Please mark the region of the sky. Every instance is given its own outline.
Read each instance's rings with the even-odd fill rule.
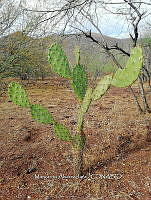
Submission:
[[[101,8],[97,8],[98,10],[99,24],[98,24],[103,34],[113,37],[120,38],[125,38],[129,37],[130,26],[129,28],[128,26],[124,16],[119,16],[109,13]],[[59,5],[56,7],[59,8],[60,4],[56,4],[61,0],[44,0],[40,5],[40,1],[36,0],[26,0],[27,6],[27,7],[31,8],[35,8],[35,4],[36,5],[40,8],[39,9],[48,10],[47,1],[52,4],[49,4],[49,10],[53,8],[53,6]],[[116,5],[118,4],[114,4],[110,6],[108,6],[108,10],[109,8],[113,13],[116,9],[120,9],[121,5],[122,4]],[[88,21],[86,24],[87,29],[91,29],[92,32],[97,32],[97,31]],[[147,11],[148,14],[151,13],[151,4],[149,7],[149,5],[147,6],[143,5],[142,8],[143,10]],[[123,0],[104,0],[107,2],[118,3],[123,2]],[[146,21],[150,19],[151,17],[151,15],[147,15],[149,16],[145,19]],[[146,2],[151,3],[151,0],[143,0]],[[60,29],[62,25],[60,23],[59,25]],[[143,26],[143,22],[141,25]],[[123,8],[123,5],[122,6]]]

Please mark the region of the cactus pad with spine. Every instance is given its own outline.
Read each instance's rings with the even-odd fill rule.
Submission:
[[[28,97],[26,92],[19,83],[15,82],[11,82],[9,85],[8,89],[8,93],[10,100],[14,103],[19,106],[25,107],[29,107],[30,103],[29,102]]]
[[[79,133],[82,129],[83,125],[84,115],[87,111],[90,105],[92,98],[91,100],[92,90],[93,92],[92,88],[89,87],[87,90],[83,100],[78,111],[78,117],[77,126],[77,130]]]
[[[97,85],[93,92],[92,96],[92,100],[97,100],[102,97],[109,88],[111,83],[112,77],[114,75],[110,74],[105,76],[97,83]]]
[[[73,69],[72,80],[72,84],[74,91],[76,95],[79,100],[83,100],[84,97],[87,89],[88,81],[87,75],[85,71],[83,66],[81,65],[76,65]]]
[[[77,66],[79,63],[80,65],[80,49],[77,45],[75,48],[75,53],[74,51],[75,54],[75,58]]]
[[[54,122],[52,115],[51,115],[47,109],[42,106],[38,104],[32,104],[30,107],[31,114],[33,119],[34,119],[38,122],[46,124],[53,124]]]
[[[137,79],[141,69],[143,65],[143,56],[142,49],[140,47],[136,47],[131,50],[131,52],[130,57],[127,63],[125,68],[123,69],[118,69],[113,77],[113,78],[111,82],[112,85],[118,87],[127,87],[131,85]]]
[[[92,88],[89,87],[87,90],[81,105],[81,109],[82,113],[86,113],[88,109],[91,102],[92,92],[93,91]]]
[[[54,133],[58,138],[64,141],[71,141],[72,139],[71,135],[68,129],[63,125],[57,122],[56,121],[53,125]]]
[[[49,49],[48,56],[48,60],[51,66],[52,71],[56,73],[62,77],[65,78],[70,78],[71,76],[71,72],[69,67],[69,63],[65,54],[60,45],[55,43],[55,44],[52,45]]]

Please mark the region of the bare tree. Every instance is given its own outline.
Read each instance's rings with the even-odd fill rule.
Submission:
[[[25,0],[1,0],[0,3],[0,36],[4,36],[9,34],[13,32],[20,31],[24,32],[24,33],[29,35],[30,34],[34,35],[43,34],[41,30],[40,32],[41,24],[38,27],[39,22],[43,20],[43,13],[33,13],[25,12],[27,11],[23,8],[27,5],[27,1]]]
[[[0,3],[0,34],[1,36],[10,32],[18,19],[19,19],[20,16],[22,11],[21,8],[21,6],[22,0],[20,0],[17,4],[17,2],[14,1],[16,0],[1,0]]]
[[[0,1],[0,34],[1,38],[0,47],[0,74],[1,78],[11,75],[12,75],[13,66],[15,61],[15,66],[18,66],[18,72],[20,72],[19,76],[24,78],[26,72],[22,72],[21,62],[23,66],[24,65],[27,65],[27,59],[28,61],[28,66],[26,66],[26,70],[28,67],[28,76],[30,72],[32,76],[32,67],[29,63],[33,64],[32,60],[32,56],[26,55],[25,57],[25,50],[30,49],[32,55],[34,51],[31,48],[33,42],[34,44],[33,37],[27,37],[27,35],[30,36],[40,36],[44,34],[44,31],[40,31],[40,27],[41,25],[37,23],[42,19],[43,14],[39,13],[31,13],[27,12],[23,9],[26,4],[26,0],[15,1],[17,0],[4,0]],[[23,58],[19,58],[19,52],[24,52],[24,54]],[[35,64],[33,65],[39,65],[37,64],[33,63]]]

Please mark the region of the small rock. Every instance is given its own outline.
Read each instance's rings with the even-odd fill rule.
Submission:
[[[53,199],[49,196],[48,196],[44,199],[47,200],[51,200]]]
[[[9,119],[15,119],[13,117],[9,117]]]
[[[26,174],[29,174],[34,172],[38,169],[34,168],[28,168],[26,172]]]
[[[23,140],[29,142],[31,139],[31,133],[29,133],[25,135]]]
[[[75,125],[77,122],[73,120],[69,122],[71,123],[69,124]]]
[[[27,170],[26,173],[27,174],[29,174],[35,172],[37,169],[38,164],[34,159],[30,164],[30,165]]]
[[[67,119],[71,117],[70,115],[65,115],[67,116],[63,116],[66,118],[67,118]]]
[[[0,178],[0,183],[4,182],[4,178]]]

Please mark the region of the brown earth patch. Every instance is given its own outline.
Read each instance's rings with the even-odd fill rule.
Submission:
[[[85,177],[77,178],[73,176],[71,147],[69,143],[61,141],[54,137],[53,130],[50,125],[38,124],[33,120],[27,110],[23,108],[19,108],[9,101],[7,94],[0,97],[0,191],[0,199],[13,200],[22,200],[26,199],[37,200],[44,200],[48,199],[57,200],[115,200],[133,199],[136,200],[147,200],[151,199],[151,121],[151,114],[140,114],[138,113],[131,94],[128,89],[120,89],[112,87],[102,99],[92,103],[84,122],[84,131],[87,137],[87,145],[84,152],[85,170]],[[51,78],[44,81],[40,81],[28,84],[24,82],[26,88],[29,95],[29,98],[32,103],[38,103],[46,107],[53,115],[55,119],[69,127],[70,131],[74,132],[76,124],[76,115],[77,101],[67,81],[63,79]],[[151,105],[150,93],[148,91],[147,96]],[[133,89],[138,92],[137,86]]]

